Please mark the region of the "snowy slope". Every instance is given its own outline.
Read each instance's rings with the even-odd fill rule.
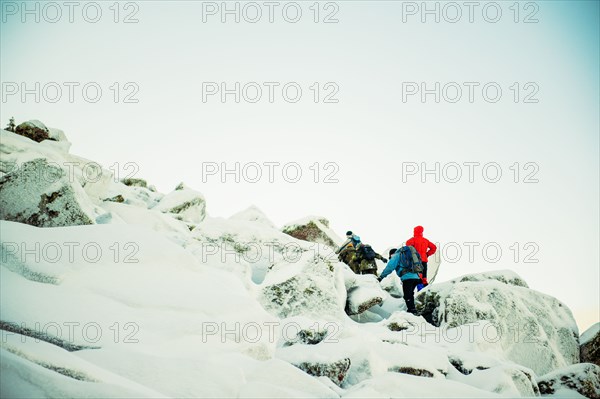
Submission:
[[[253,206],[227,219],[207,216],[205,199],[199,192],[182,185],[166,196],[142,185],[125,185],[104,169],[97,182],[86,180],[82,163],[75,167],[70,185],[91,208],[93,224],[42,228],[0,219],[0,326],[3,338],[0,345],[0,393],[2,397],[296,397],[300,398],[375,397],[514,397],[539,395],[536,371],[515,362],[515,347],[489,337],[498,322],[482,317],[432,325],[423,318],[406,313],[397,276],[390,276],[381,287],[372,276],[357,276],[336,258],[332,248],[319,238],[342,242],[321,218],[311,217],[286,226],[292,228],[313,223],[319,230],[317,243],[297,239],[275,228],[264,213]],[[525,309],[536,301],[556,310],[558,304],[549,296],[533,291],[508,272],[475,275],[423,291],[460,299],[493,315],[503,315],[487,295],[508,296],[515,309],[530,321],[539,316]],[[1,170],[6,176],[16,172],[22,163],[41,158],[65,168],[65,162],[91,162],[70,154],[67,140],[35,142],[2,130],[0,149]],[[541,323],[547,337],[553,337],[554,329],[572,331],[568,310]],[[569,364],[558,346],[548,345],[548,353],[561,361],[545,365],[544,371]],[[574,376],[585,385],[592,372]],[[463,284],[471,284],[474,290],[452,291]],[[438,315],[452,306],[447,301],[439,306]],[[22,204],[37,204],[35,193]]]

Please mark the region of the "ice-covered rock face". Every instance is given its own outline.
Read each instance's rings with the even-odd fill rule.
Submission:
[[[329,227],[329,222],[327,219],[320,217],[308,217],[301,220],[291,223],[285,225],[282,229],[283,232],[291,236],[300,240],[312,242],[326,245],[330,247],[336,247],[342,244],[341,238],[334,233]]]
[[[44,159],[37,159],[23,164],[19,170],[8,174],[0,178],[0,219],[19,222],[41,227],[72,226],[93,224],[95,220],[93,205],[89,200],[82,188],[75,182],[71,182],[67,174],[62,168],[50,164]]]
[[[166,213],[173,214],[178,219],[193,225],[200,223],[206,217],[206,202],[202,194],[185,186],[182,182],[175,190],[163,197],[160,201],[153,209]]]
[[[34,141],[39,142],[50,139],[55,140],[49,136],[49,129],[41,122],[37,120],[32,120],[30,121],[24,122],[18,125],[15,130],[16,134],[26,137]]]
[[[437,326],[455,327],[480,320],[487,320],[493,322],[496,328],[490,339],[499,341],[507,358],[517,363],[530,368],[540,375],[579,361],[578,328],[570,310],[555,298],[524,287],[519,282],[523,280],[512,272],[505,271],[492,274],[469,275],[450,282],[433,285],[417,295],[418,306],[424,317]]]
[[[543,376],[539,378],[538,382],[539,390],[542,395],[550,395],[562,390],[573,390],[588,398],[600,398],[600,366],[589,363],[581,363],[566,367]]]
[[[580,348],[580,352],[581,362],[593,363],[600,366],[600,322],[594,325],[587,330],[581,335],[580,340],[581,345]]]

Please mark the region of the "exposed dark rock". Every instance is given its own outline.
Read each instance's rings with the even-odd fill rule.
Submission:
[[[309,374],[318,377],[323,376],[327,377],[340,387],[346,377],[347,373],[350,368],[351,362],[349,358],[346,358],[333,363],[315,363],[305,362],[294,365]]]
[[[34,329],[30,329],[11,322],[0,321],[0,330],[19,334],[47,342],[48,343],[58,346],[70,352],[88,349],[100,349],[100,347],[74,344],[74,343],[66,341],[61,338],[56,337]]]
[[[434,374],[430,371],[422,369],[418,369],[411,367],[404,367],[398,366],[396,367],[392,367],[387,370],[391,372],[395,372],[417,376],[422,377],[433,378]]]
[[[42,123],[39,121],[34,120],[30,121],[24,122],[17,126],[14,132],[19,135],[26,137],[34,141],[39,142],[50,139],[52,140],[49,135],[49,129]]]
[[[315,345],[321,342],[327,336],[328,332],[327,330],[319,330],[319,331],[307,329],[303,329],[298,332],[293,340],[286,341],[283,346],[291,346],[297,344]]]
[[[120,181],[127,186],[133,187],[137,187],[148,188],[148,186],[146,180],[139,178],[125,178]]]
[[[124,197],[120,194],[117,195],[111,198],[104,199],[104,201],[107,201],[121,203],[125,202],[125,201]]]
[[[592,363],[600,366],[600,328],[597,333],[592,338],[585,342],[580,346],[580,358],[581,362]]]
[[[322,218],[318,219],[312,220],[302,224],[293,224],[284,226],[282,230],[284,233],[296,238],[304,241],[313,242],[326,245],[332,248],[338,246],[337,245],[333,238],[329,236],[319,224],[328,229],[329,223],[327,219]]]

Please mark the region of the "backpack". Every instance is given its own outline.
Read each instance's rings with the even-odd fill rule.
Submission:
[[[350,238],[350,240],[352,244],[356,249],[360,243],[361,245],[361,242],[360,237],[356,235],[352,235]]]
[[[359,248],[359,252],[361,256],[361,258],[370,261],[374,260],[376,258],[376,254],[375,252],[370,245],[366,244],[367,245],[361,245]]]
[[[414,273],[418,274],[422,273],[424,269],[422,263],[420,255],[413,246],[405,246],[399,249],[400,254],[399,265],[400,269],[401,267],[400,276],[401,276],[407,273]]]

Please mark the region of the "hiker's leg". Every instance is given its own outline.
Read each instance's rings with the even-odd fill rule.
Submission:
[[[412,313],[416,313],[416,310],[414,300],[414,290],[419,281],[420,280],[416,280],[411,279],[402,281],[404,296],[405,304],[406,302],[408,312]]]
[[[428,262],[422,262],[423,268],[423,272],[422,274],[424,278],[427,278],[427,268]]]

